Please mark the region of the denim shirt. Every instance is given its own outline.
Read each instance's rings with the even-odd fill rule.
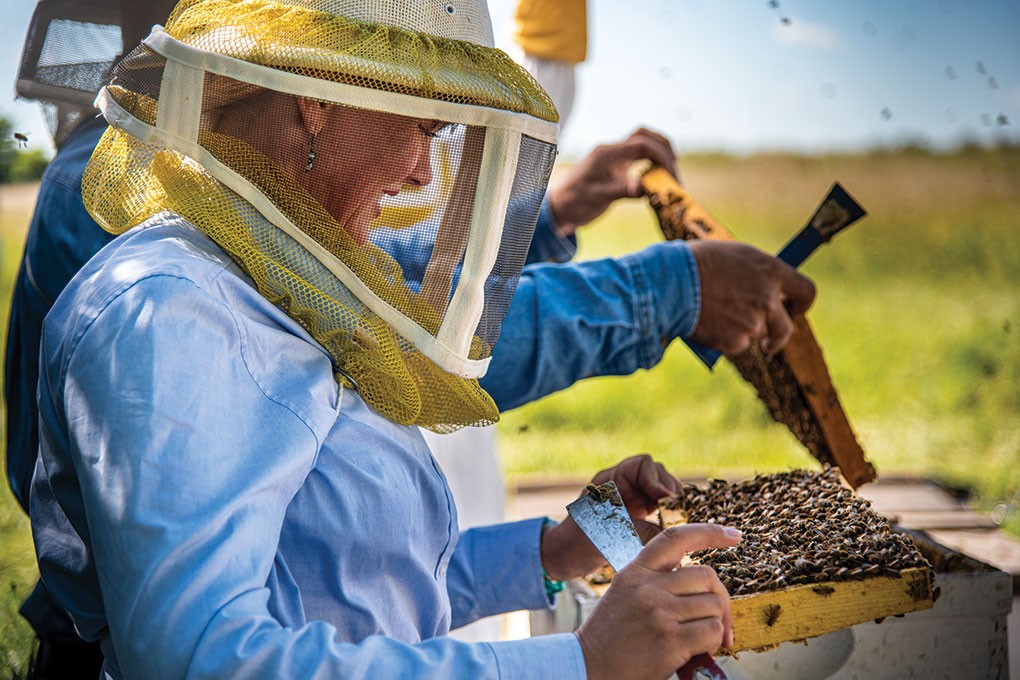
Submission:
[[[45,320],[41,349],[40,450],[30,497],[30,511],[42,578],[53,595],[70,612],[82,638],[101,640],[108,677],[378,678],[382,677],[583,678],[586,670],[578,640],[571,634],[499,643],[464,644],[445,636],[450,628],[486,615],[548,606],[539,553],[542,519],[458,532],[455,507],[446,481],[417,428],[393,424],[335,382],[331,358],[294,320],[262,297],[233,261],[206,236],[180,218],[165,213],[130,231],[94,257],[69,284]]]
[[[29,486],[38,447],[36,393],[38,378],[39,343],[43,319],[67,283],[87,260],[113,239],[113,235],[100,228],[86,211],[82,201],[81,184],[84,168],[107,125],[103,118],[93,118],[79,125],[47,167],[40,183],[36,205],[27,236],[24,254],[13,290],[7,338],[4,385],[7,411],[7,472],[9,483],[16,499],[27,511]]]

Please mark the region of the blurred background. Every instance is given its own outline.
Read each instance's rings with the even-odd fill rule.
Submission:
[[[818,300],[809,315],[850,422],[881,477],[904,475],[934,480],[990,514],[1008,531],[1020,537],[1020,39],[1020,2],[1013,0],[880,1],[820,3],[762,0],[720,3],[701,0],[588,1],[588,59],[577,67],[577,98],[561,147],[560,164],[570,164],[598,143],[618,140],[642,124],[666,133],[681,156],[681,177],[693,195],[740,238],[773,253],[801,227],[834,181],[840,181],[870,214],[821,250],[801,268],[818,284]],[[657,369],[624,378],[598,378],[505,414],[500,426],[500,459],[508,482],[581,476],[635,452],[650,451],[680,477],[737,476],[818,465],[782,426],[773,423],[747,383],[724,361],[710,373],[678,342]],[[0,31],[0,191],[0,322],[6,330],[8,304],[40,173],[54,150],[38,104],[15,100],[14,82],[24,36],[35,2],[8,0]],[[21,677],[30,637],[15,611],[36,575],[27,523],[5,486],[0,484],[0,677]],[[619,255],[663,238],[646,200],[623,201],[579,233],[580,259]],[[509,51],[514,0],[491,1],[497,45]]]

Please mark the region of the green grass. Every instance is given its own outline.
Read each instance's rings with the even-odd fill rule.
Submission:
[[[21,678],[25,676],[30,652],[34,637],[30,627],[20,616],[17,610],[34,585],[37,574],[27,519],[5,485],[0,494],[0,678]]]
[[[18,613],[18,608],[33,587],[38,575],[27,517],[16,502],[5,481],[0,486],[0,678],[24,678],[27,671],[29,656],[34,637],[30,627]],[[6,337],[11,290],[23,249],[24,233],[29,220],[34,191],[23,187],[0,187],[0,332]],[[6,442],[6,419],[0,411],[0,430]]]
[[[870,214],[818,252],[801,268],[818,283],[818,299],[809,315],[845,409],[863,447],[881,475],[916,474],[969,489],[983,508],[1002,502],[1012,507],[1006,526],[1017,534],[1020,470],[1020,149],[993,152],[972,151],[947,158],[920,153],[808,158],[775,155],[745,158],[691,157],[683,162],[682,173],[692,194],[741,238],[773,253],[801,226],[834,180],[839,180]],[[635,452],[649,451],[680,475],[740,475],[816,464],[784,428],[770,420],[751,389],[725,361],[709,374],[682,343],[673,343],[659,367],[632,376],[593,379],[504,415],[499,446],[508,480],[544,474],[583,475]],[[616,208],[581,233],[581,258],[601,257],[631,251],[661,238],[649,207],[639,200]]]
[[[939,157],[917,152],[846,157],[757,156],[743,159],[713,156],[687,158],[682,173],[691,192],[738,236],[768,251],[776,251],[810,214],[833,180],[840,180],[871,214],[812,257],[802,269],[818,283],[819,299],[809,315],[845,409],[869,457],[882,475],[918,474],[971,490],[979,506],[1008,505],[1007,529],[1020,536],[1020,264],[1020,149]],[[725,361],[709,374],[681,343],[674,343],[659,366],[632,376],[592,379],[503,416],[500,447],[506,476],[511,482],[531,476],[585,476],[633,452],[651,452],[677,474],[734,476],[817,464],[783,427],[772,422],[749,387]],[[15,611],[36,577],[27,521],[4,485],[0,485],[0,677],[23,677],[32,634]],[[627,253],[662,238],[649,208],[643,201],[626,201],[581,233],[582,259]],[[7,308],[31,201],[11,201],[0,193],[0,325],[6,329]]]

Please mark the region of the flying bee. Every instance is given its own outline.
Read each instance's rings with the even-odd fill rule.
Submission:
[[[28,140],[28,133],[14,132],[13,135],[18,144],[18,148],[27,148]]]

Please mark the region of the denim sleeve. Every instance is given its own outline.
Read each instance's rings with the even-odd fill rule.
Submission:
[[[18,502],[27,510],[29,489],[38,446],[36,397],[40,335],[43,319],[56,298],[76,272],[113,237],[99,227],[85,210],[81,195],[81,175],[94,147],[107,125],[100,120],[85,121],[68,138],[43,175],[25,245],[25,250],[12,294],[7,338],[4,387],[7,407],[7,471],[9,484]]]
[[[535,229],[526,259],[526,264],[545,263],[564,263],[570,261],[575,256],[577,249],[577,240],[574,234],[563,238],[558,232],[558,224],[550,208],[547,196],[543,198]]]
[[[556,265],[546,264],[526,266],[507,316],[487,374],[480,382],[502,410],[511,409],[568,387],[582,378],[604,375],[625,375],[654,366],[661,360],[665,348],[674,338],[690,334],[696,326],[702,300],[696,262],[688,246],[681,242],[662,242],[621,258]]]

